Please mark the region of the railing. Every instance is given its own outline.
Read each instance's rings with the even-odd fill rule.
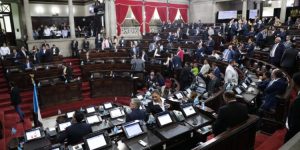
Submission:
[[[122,27],[121,30],[121,35],[127,38],[138,38],[142,36],[140,32],[140,27],[138,26],[134,26],[136,27]],[[150,32],[152,33],[156,33],[160,32],[160,27],[156,26],[150,26]]]

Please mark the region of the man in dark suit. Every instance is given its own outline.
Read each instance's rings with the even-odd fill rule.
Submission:
[[[63,71],[61,79],[64,81],[70,82],[73,78],[73,71],[71,66],[69,65],[63,65],[62,68],[63,66]]]
[[[268,71],[267,71],[263,73],[263,76],[261,76],[260,75],[259,80],[262,80],[257,84],[257,88],[261,91],[264,91],[267,87],[271,80],[271,73]]]
[[[229,128],[235,127],[236,126],[244,122],[248,119],[248,111],[247,106],[241,103],[237,102],[235,98],[235,94],[231,91],[226,91],[223,95],[224,100],[227,104],[219,108],[218,115],[218,116],[212,127],[213,132],[215,136],[225,131]]]
[[[280,66],[287,72],[291,75],[292,75],[294,71],[294,67],[295,67],[298,56],[298,50],[296,50],[296,45],[297,44],[293,43],[291,48],[285,50],[281,59],[281,63]]]
[[[172,65],[174,70],[176,71],[177,70],[181,70],[182,68],[182,62],[179,56],[177,55],[173,57],[172,60]]]
[[[19,89],[15,84],[14,82],[10,82],[9,84],[11,88],[10,97],[11,103],[14,107],[20,118],[20,121],[23,122],[24,122],[24,114],[20,107],[20,105],[22,101],[20,94],[20,90]]]
[[[102,46],[103,39],[100,33],[98,33],[95,39],[95,44],[96,50],[100,51],[99,50],[103,47]]]
[[[78,46],[78,41],[74,40],[73,39],[71,43],[72,57],[79,57]]]
[[[247,51],[247,55],[248,57],[252,57],[254,53],[254,47],[255,47],[253,42],[251,37],[250,39],[249,37],[248,42],[248,43],[245,47],[245,48]]]
[[[152,93],[152,101],[148,103],[147,107],[146,108],[147,112],[152,114],[153,115],[157,114],[158,113],[162,112],[166,110],[165,107],[165,101],[162,97],[161,99],[160,92],[158,90],[154,90]]]
[[[208,40],[207,44],[208,52],[205,54],[210,55],[211,55],[213,50],[214,50],[215,42],[211,36],[208,36]]]
[[[29,53],[25,48],[23,45],[18,53],[19,54],[19,58],[25,58],[29,57]]]
[[[56,46],[54,43],[51,49],[51,53],[52,52],[54,56],[58,56],[60,52],[59,48],[57,47]]]
[[[87,52],[88,50],[89,52],[89,40],[88,42],[87,38],[85,38],[82,46],[83,51]]]
[[[67,141],[68,145],[74,145],[79,143],[83,141],[83,137],[87,135],[92,132],[91,126],[88,124],[81,121],[84,119],[84,114],[80,111],[75,111],[72,121],[73,123],[72,125],[66,128],[66,130],[59,135],[58,136],[58,140],[61,144],[62,143],[67,139]]]
[[[285,49],[284,45],[281,43],[281,39],[282,38],[279,37],[275,38],[275,43],[270,51],[269,58],[270,63],[278,67],[280,66],[281,59]]]
[[[135,56],[134,55],[138,57],[139,57],[140,52],[138,47],[134,44],[133,45],[130,51],[130,53],[131,57]]]
[[[262,112],[263,111],[275,112],[275,109],[277,105],[278,99],[276,96],[284,93],[286,89],[287,86],[286,79],[284,79],[284,76],[281,70],[277,69],[274,69],[271,76],[272,76],[272,79],[266,88],[263,93],[264,94],[263,103],[260,108]]]
[[[287,119],[287,128],[288,130],[285,136],[285,142],[286,142],[290,139],[300,131],[300,96],[300,73],[298,72],[293,75],[293,79],[295,86],[295,88],[297,91],[298,92],[297,97],[293,103],[291,104]]]
[[[214,71],[212,70],[208,75],[209,80],[208,83],[207,90],[209,95],[211,95],[217,91],[219,87],[220,83],[220,82],[219,78],[214,75]]]
[[[257,46],[261,47],[259,48],[264,48],[265,36],[264,36],[266,33],[266,29],[264,29],[258,33],[255,37],[256,37],[256,42]]]
[[[29,59],[26,59],[25,65],[24,63],[23,66],[23,70],[32,69],[33,68],[33,64],[31,63]]]
[[[132,98],[134,99],[131,99],[130,106],[131,112],[126,115],[126,122],[128,122],[136,120],[140,120],[147,121],[147,113],[143,110],[140,109],[141,103],[142,102],[138,99],[136,98]]]
[[[126,46],[126,42],[123,36],[122,36],[120,40],[119,39],[119,43],[120,47],[125,47]]]

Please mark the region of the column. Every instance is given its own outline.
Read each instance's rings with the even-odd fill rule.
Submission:
[[[105,17],[105,29],[106,37],[109,37],[110,35],[110,16],[109,18],[110,14],[110,0],[105,0],[105,15],[104,13]]]
[[[72,0],[68,0],[69,17],[69,24],[70,28],[71,38],[74,39],[76,38],[75,34],[75,30],[74,15],[73,8],[73,4]]]
[[[286,14],[286,12],[287,0],[281,0],[281,9],[280,16],[280,20],[283,24],[285,22]]]
[[[260,0],[255,2],[256,4],[256,10],[258,11],[258,15],[256,15],[260,18],[262,13],[261,6],[261,1]]]
[[[116,36],[117,34],[117,28],[116,24],[117,26],[116,16],[115,1],[116,0],[111,0],[110,3],[110,15],[111,13],[110,20],[110,28],[111,26],[110,30],[111,36]]]
[[[248,1],[247,0],[243,0],[243,4],[242,13],[242,18],[245,19],[247,18],[247,5]]]
[[[143,0],[142,12],[143,16],[142,15],[143,23],[143,27],[142,25],[143,31],[142,36],[145,35],[146,31],[145,32],[146,28],[145,26],[146,20],[145,15],[146,17],[145,4]]]
[[[214,1],[216,0],[212,1],[212,14],[211,23],[216,23],[216,9],[217,11],[216,5],[216,1]]]
[[[26,25],[27,33],[28,41],[32,41],[33,39],[33,35],[32,22],[30,14],[29,1],[30,0],[23,0],[24,4],[24,8],[25,16]]]

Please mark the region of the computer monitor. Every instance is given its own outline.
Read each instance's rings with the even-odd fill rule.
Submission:
[[[178,99],[182,99],[183,97],[183,95],[179,92],[175,94],[176,98]]]
[[[59,123],[58,128],[59,132],[65,131],[67,127],[69,127],[71,124],[71,122],[65,122],[60,124]]]
[[[87,150],[97,150],[102,149],[111,145],[111,143],[109,137],[103,132],[94,132],[96,133],[92,133],[85,137],[84,138],[84,145],[85,145]]]
[[[242,90],[238,87],[235,87],[234,90],[236,93],[237,94],[239,95],[242,94]]]
[[[113,107],[112,103],[105,103],[103,104],[104,108],[105,109],[109,109]]]
[[[96,115],[87,116],[86,118],[86,122],[89,124],[93,124],[98,123],[103,120],[101,118],[101,117],[95,114]]]
[[[190,94],[192,92],[190,88],[189,88],[185,90],[188,91],[186,92]]]
[[[182,111],[185,117],[189,117],[196,114],[196,111],[192,105],[188,105],[190,106],[186,106],[182,108]]]
[[[164,113],[162,114],[157,116],[157,122],[160,127],[166,126],[167,125],[173,123],[172,119],[169,113]]]
[[[139,122],[140,121],[134,121],[132,122],[127,123],[123,125],[122,124],[122,128],[125,134],[127,139],[129,139],[135,137],[144,133],[144,132]]]
[[[124,116],[124,113],[122,109],[118,107],[113,109],[112,109],[109,111],[110,115],[110,116],[112,119]]]
[[[247,81],[249,85],[250,84],[253,82],[251,78],[249,77],[247,77],[246,79],[246,83]]]
[[[27,130],[25,133],[25,140],[26,142],[31,141],[37,139],[39,139],[45,136],[45,135],[42,129],[40,128],[32,128],[34,129]]]
[[[87,109],[86,107],[86,112],[89,113],[94,113],[95,111],[95,107],[88,107]]]
[[[75,111],[71,111],[73,112],[69,112],[65,115],[67,115],[67,118],[72,118],[74,115]]]
[[[244,82],[243,81],[242,85],[244,89],[247,89],[248,87],[248,85]]]

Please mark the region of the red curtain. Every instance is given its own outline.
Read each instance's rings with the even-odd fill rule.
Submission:
[[[187,9],[179,9],[179,10],[181,14],[182,20],[186,23],[188,23],[188,20]]]
[[[142,9],[142,5],[138,6],[140,5],[134,5],[136,6],[131,6],[131,8],[132,12],[135,17],[135,18],[140,25],[140,32],[143,33],[143,16]]]
[[[178,9],[177,8],[169,7],[169,19],[171,23],[173,23],[176,17]]]
[[[120,36],[121,32],[121,26],[124,21],[128,11],[128,7],[127,5],[117,4],[116,3],[115,9],[116,7],[116,12],[117,28],[117,35]]]
[[[167,7],[157,7],[157,10],[161,21],[163,22],[167,22]]]
[[[149,33],[150,31],[150,25],[149,25],[154,13],[155,9],[155,7],[147,6],[145,8],[146,18],[145,22],[146,32]]]

